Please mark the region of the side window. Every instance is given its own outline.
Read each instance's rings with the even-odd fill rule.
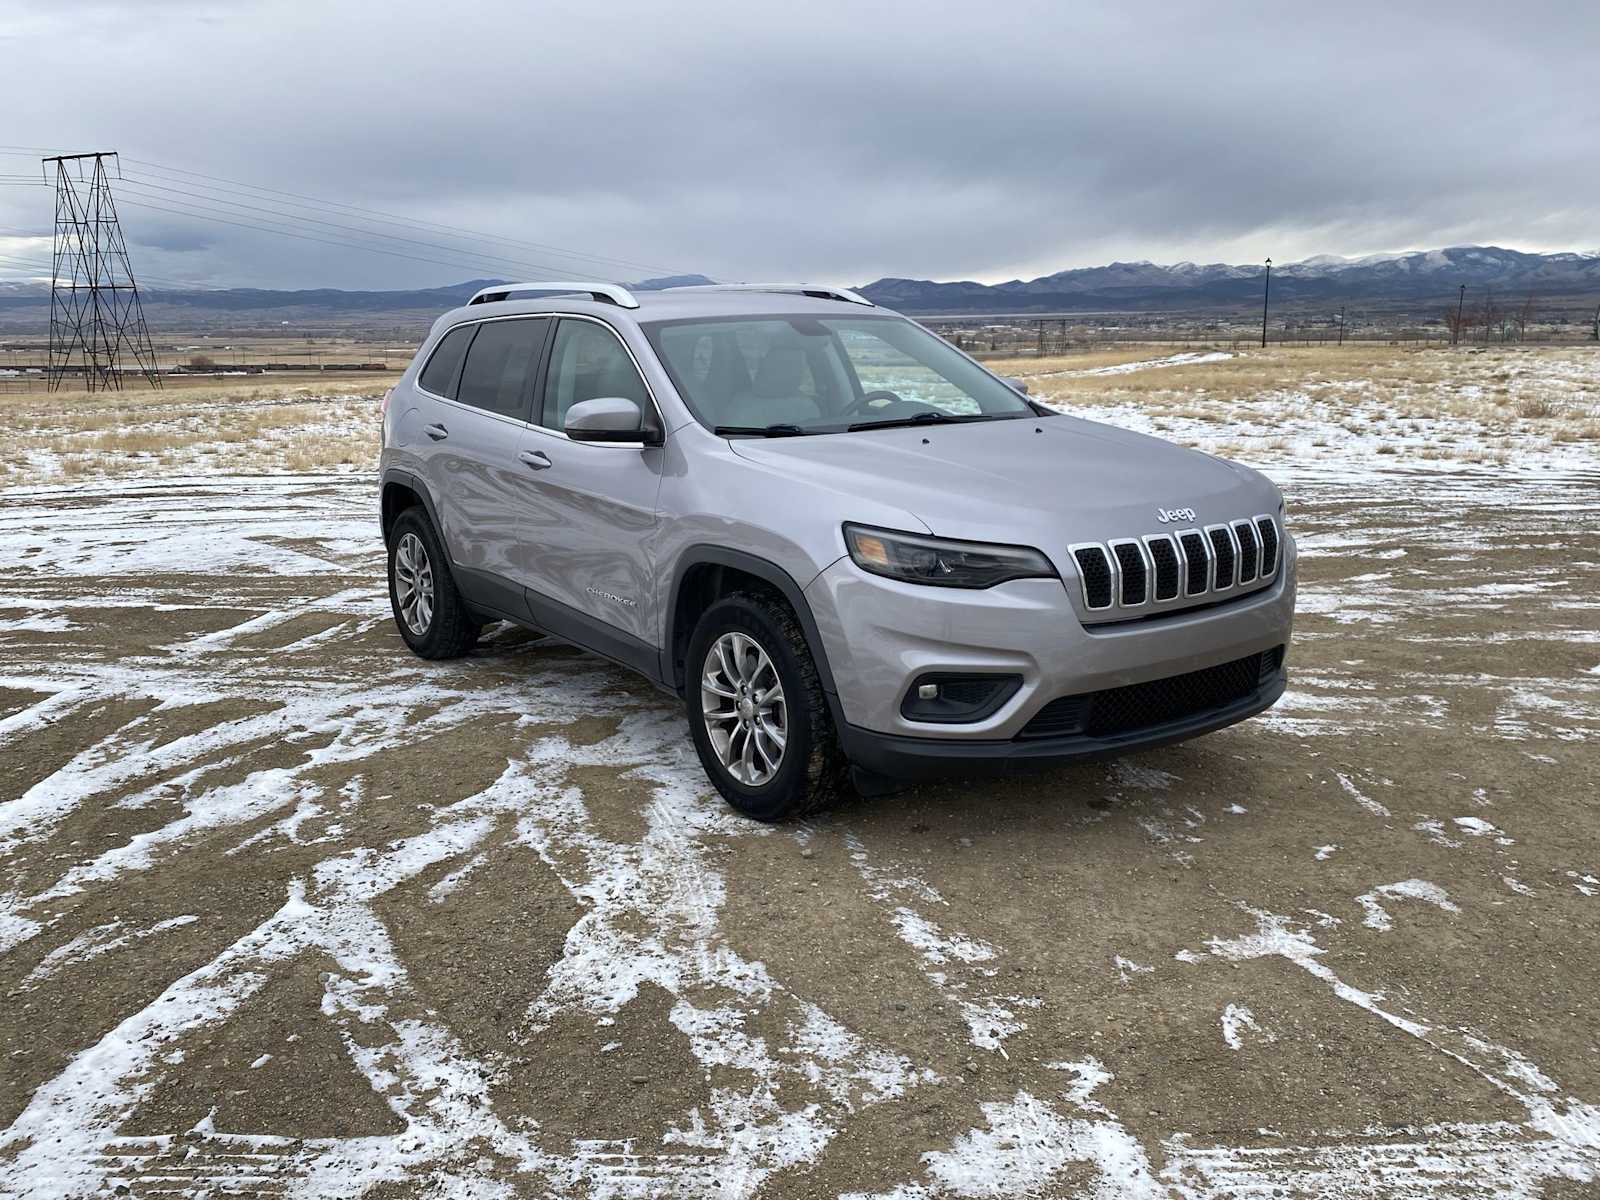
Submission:
[[[545,379],[541,424],[556,431],[563,428],[567,411],[577,402],[601,397],[619,397],[635,401],[649,425],[653,417],[646,388],[625,347],[609,329],[593,322],[567,319],[558,324]]]
[[[418,383],[421,388],[436,395],[454,399],[456,394],[456,385],[462,361],[477,325],[466,325],[454,328],[438,343],[418,379]]]
[[[483,322],[466,355],[457,397],[459,402],[502,415],[525,419],[527,390],[543,344],[549,318],[531,318]]]

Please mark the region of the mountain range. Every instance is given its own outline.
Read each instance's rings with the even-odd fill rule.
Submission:
[[[1490,288],[1512,303],[1532,294],[1541,305],[1600,303],[1600,252],[1534,254],[1492,246],[1457,246],[1443,249],[1347,258],[1324,255],[1272,267],[1272,296],[1274,308],[1347,304],[1392,311],[1417,310],[1433,315],[1453,301],[1463,283],[1478,297]],[[1008,314],[1090,312],[1165,312],[1242,309],[1260,305],[1264,266],[1136,261],[1065,270],[1041,277],[991,284],[885,277],[855,288],[878,304],[916,314]],[[439,288],[393,291],[226,289],[184,291],[140,289],[152,324],[172,328],[247,323],[311,325],[320,323],[412,325],[466,301],[477,290],[504,280],[479,279]],[[48,284],[0,282],[0,321],[13,330],[40,322],[48,306]],[[712,281],[701,274],[640,281],[628,286],[643,290]]]
[[[1600,297],[1600,252],[1532,254],[1493,246],[1461,246],[1443,249],[1347,258],[1325,255],[1272,267],[1272,296],[1276,306],[1312,302],[1357,303],[1381,307],[1442,306],[1453,300],[1460,285],[1476,290],[1491,288],[1519,298],[1530,292],[1540,299]],[[1066,270],[1029,280],[1015,280],[993,285],[897,278],[879,279],[858,289],[869,298],[888,307],[919,313],[984,313],[1107,310],[1144,311],[1235,307],[1261,303],[1265,265],[1198,264],[1190,262],[1166,265],[1137,261]]]

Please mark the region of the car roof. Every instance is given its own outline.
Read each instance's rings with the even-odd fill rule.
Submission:
[[[841,300],[778,292],[681,288],[631,292],[639,307],[627,308],[581,293],[525,297],[466,305],[446,312],[435,325],[436,330],[469,320],[495,316],[567,313],[595,316],[614,324],[624,322],[636,324],[667,320],[776,316],[901,317],[891,310]]]

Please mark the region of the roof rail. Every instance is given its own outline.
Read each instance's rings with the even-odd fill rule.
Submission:
[[[813,298],[835,300],[870,307],[875,307],[873,302],[856,292],[835,286],[804,283],[785,283],[763,284],[740,283],[732,284],[687,285],[663,289],[667,291],[709,292],[728,291],[740,291],[805,295]]]
[[[505,300],[518,292],[577,293],[590,295],[594,300],[608,302],[624,308],[636,309],[640,304],[626,288],[616,284],[589,282],[552,281],[528,282],[501,284],[485,288],[476,293],[467,303],[471,305]]]

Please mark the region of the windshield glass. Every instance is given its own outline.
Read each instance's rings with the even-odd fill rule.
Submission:
[[[1004,419],[1035,415],[1022,396],[979,368],[940,339],[908,321],[891,317],[814,318],[798,316],[675,321],[646,324],[644,329],[686,401],[702,424],[715,429],[792,434],[828,433],[915,421]]]

